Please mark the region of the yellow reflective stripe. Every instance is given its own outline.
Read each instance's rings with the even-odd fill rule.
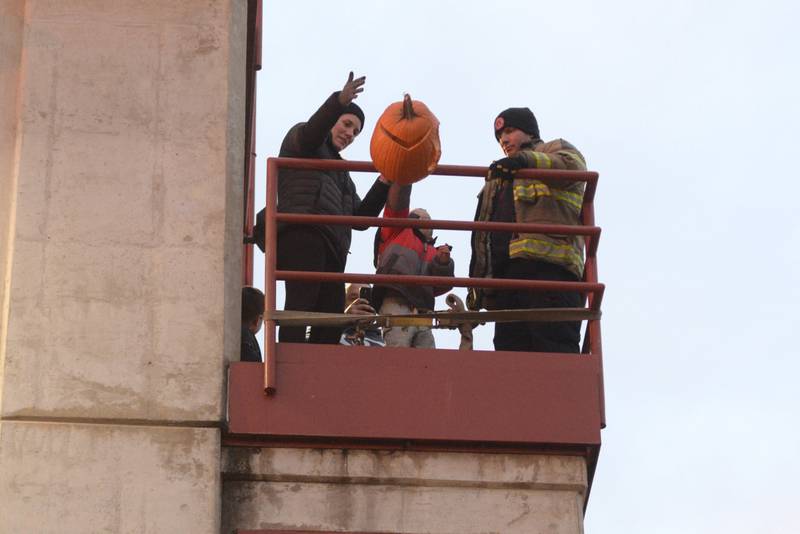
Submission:
[[[547,249],[552,249],[556,252],[552,255],[557,256],[566,257],[570,255],[576,255],[575,248],[574,246],[569,244],[561,245],[555,244],[551,242],[532,238],[521,238],[512,241],[510,244],[510,251],[512,248],[516,249],[533,251],[534,247],[540,250]]]
[[[548,168],[546,169],[552,168],[552,159],[547,155],[543,153],[535,151],[532,151],[531,153],[535,160],[536,164],[536,168]]]
[[[526,252],[542,257],[566,260],[571,263],[582,265],[582,256],[573,245],[557,245],[549,242],[531,238],[514,239],[509,245],[509,255],[513,256],[520,253]]]
[[[536,198],[536,197],[551,196],[550,188],[547,185],[540,182],[533,182],[535,183],[521,184],[515,184],[513,188],[514,198],[516,200],[531,200]]]
[[[578,194],[567,191],[561,190],[556,190],[553,194],[554,198],[559,201],[564,202],[579,211],[582,209],[582,204],[583,198],[582,194]]]
[[[540,182],[535,183],[514,185],[513,190],[514,200],[533,200],[538,197],[552,197],[557,201],[564,202],[578,212],[582,209],[583,195],[559,189],[552,188]]]

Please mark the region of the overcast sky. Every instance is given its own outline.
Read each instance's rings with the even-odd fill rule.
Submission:
[[[800,194],[796,161],[800,115],[798,74],[800,3],[788,1],[558,1],[310,1],[264,1],[263,69],[258,77],[258,175],[263,182],[266,156],[277,155],[283,135],[295,123],[307,119],[332,91],[340,89],[350,70],[367,77],[365,93],[357,100],[367,115],[364,133],[342,154],[349,160],[369,160],[369,139],[379,114],[406,92],[425,102],[441,121],[442,164],[486,165],[502,156],[491,129],[496,114],[508,106],[528,106],[536,113],[543,139],[565,138],[577,146],[600,177],[596,203],[597,224],[603,228],[598,255],[600,280],[607,285],[602,322],[608,423],[586,518],[586,533],[800,533],[798,477],[800,352],[797,348],[800,240],[795,208]],[[471,219],[481,179],[432,177],[414,187],[412,205],[426,208],[438,219]],[[348,272],[371,272],[372,232],[355,232]],[[453,244],[457,276],[467,276],[469,242],[467,233],[439,230],[440,240]],[[492,326],[476,332],[476,348],[491,349]],[[439,347],[457,347],[455,333],[436,332]],[[353,174],[362,196],[375,175]],[[264,189],[259,188],[256,205],[263,206]]]

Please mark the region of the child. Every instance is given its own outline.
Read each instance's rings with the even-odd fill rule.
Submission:
[[[376,265],[378,274],[424,275],[435,276],[454,276],[454,263],[450,256],[451,247],[447,244],[435,248],[436,239],[432,237],[432,229],[380,227],[376,236]],[[405,314],[432,311],[434,307],[435,297],[449,291],[450,287],[391,284],[383,286],[376,286],[373,291],[373,302],[381,314]],[[387,346],[435,348],[435,342],[429,327],[410,327],[390,327],[384,329],[384,338]],[[430,220],[427,210],[419,208],[409,211],[411,187],[393,183],[390,188],[384,214],[385,218],[407,218]]]
[[[262,362],[261,352],[255,335],[261,328],[263,323],[264,305],[264,294],[258,289],[254,287],[246,286],[242,288],[242,324],[240,357],[241,361]]]

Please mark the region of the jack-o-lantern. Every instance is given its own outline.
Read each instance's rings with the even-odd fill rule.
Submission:
[[[406,94],[403,101],[391,104],[384,112],[376,124],[371,140],[370,151],[374,165],[388,180],[402,184],[411,184],[428,176],[435,168],[441,155],[440,143],[438,131],[439,122],[426,105],[419,101],[412,101],[410,96]]]

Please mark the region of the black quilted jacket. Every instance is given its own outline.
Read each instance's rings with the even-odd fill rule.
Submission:
[[[282,169],[278,178],[278,211],[284,213],[378,216],[384,206],[389,186],[376,180],[362,202],[348,172]],[[338,100],[338,92],[331,95],[307,122],[299,123],[290,129],[283,140],[279,155],[285,157],[323,159],[342,159],[330,140],[330,131],[338,119],[343,109]],[[351,242],[351,227],[338,225],[315,226],[324,237],[328,246],[344,267]],[[279,237],[290,226],[283,223],[278,226]],[[258,218],[264,220],[261,212]],[[263,235],[259,238],[263,244]]]

